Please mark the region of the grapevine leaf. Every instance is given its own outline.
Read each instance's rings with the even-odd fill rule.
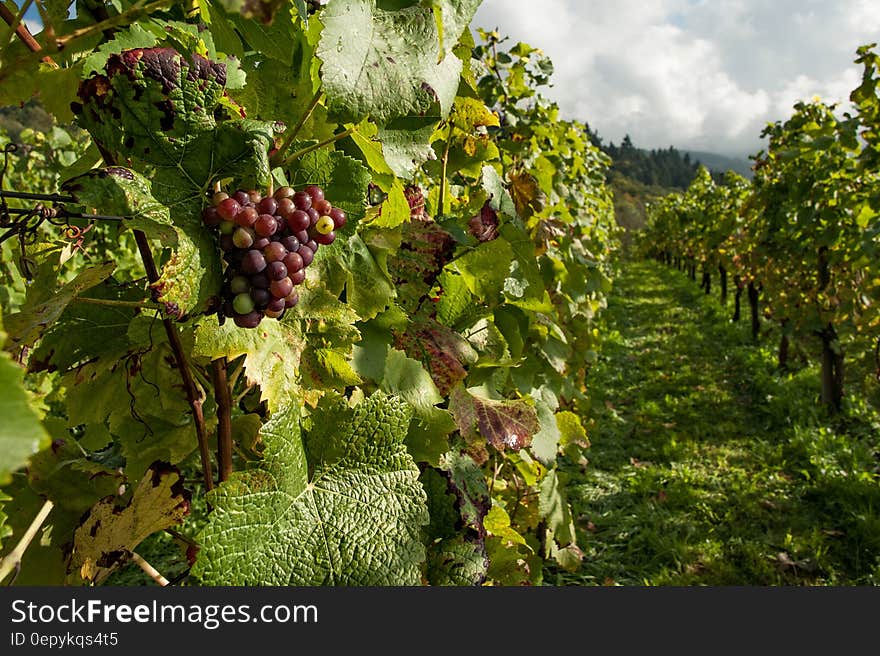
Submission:
[[[295,160],[289,170],[289,179],[292,186],[300,186],[311,184],[318,184],[324,189],[326,198],[330,200],[334,206],[339,207],[347,213],[349,219],[343,231],[347,232],[364,216],[367,199],[367,192],[371,178],[369,170],[359,161],[340,152],[323,149],[309,153]]]
[[[554,468],[549,470],[539,484],[539,512],[547,527],[546,539],[548,548],[547,553],[553,554],[559,564],[569,570],[576,569],[579,565],[583,555],[577,547],[575,528],[570,506],[565,495],[565,477]]]
[[[28,480],[32,489],[62,509],[75,513],[78,518],[102,498],[116,493],[119,487],[124,481],[122,475],[117,471],[85,457],[81,449],[71,437],[55,439],[50,447],[43,450],[34,456],[28,468]],[[53,430],[56,436],[62,433],[63,426],[60,430]]]
[[[560,445],[565,455],[577,462],[581,458],[585,449],[589,448],[590,442],[579,416],[574,413],[568,411],[564,411],[556,414],[555,418],[560,435]]]
[[[539,421],[534,407],[523,400],[501,401],[478,396],[460,386],[453,390],[450,396],[450,409],[463,436],[472,441],[476,439],[478,434],[499,450],[510,449],[516,451],[528,447],[539,428]]]
[[[396,345],[410,357],[420,361],[430,375],[440,394],[445,397],[455,386],[466,378],[467,374],[464,364],[476,362],[477,354],[464,338],[457,333],[433,320],[423,320],[411,324],[405,333],[398,335]]]
[[[477,248],[466,253],[457,259],[449,267],[460,274],[471,293],[483,300],[490,303],[497,300],[502,292],[514,254],[509,244],[505,240],[498,239],[480,244]]]
[[[345,353],[332,349],[320,349],[308,349],[304,352],[301,364],[305,382],[310,389],[336,389],[360,384],[362,381],[352,368]]]
[[[137,48],[110,55],[103,73],[95,74],[81,83],[78,94],[82,104],[75,106],[79,122],[104,147],[125,157],[135,157],[153,165],[187,165],[180,160],[187,144],[202,133],[212,131],[216,124],[213,112],[219,102],[226,83],[226,68],[223,64],[210,61],[199,55],[193,55],[190,61],[172,48]]]
[[[342,266],[346,272],[346,284],[347,302],[358,314],[363,319],[369,319],[386,309],[397,293],[386,272],[382,270],[373,253],[360,236],[356,234],[349,238]]]
[[[95,362],[82,366],[64,377],[68,423],[70,427],[86,426],[86,434],[107,432],[116,438],[126,459],[126,474],[130,481],[137,481],[153,461],[159,459],[177,465],[195,449],[196,441],[191,408],[179,391],[179,373],[168,364],[173,361],[167,342],[144,354],[135,349],[117,363]]]
[[[7,523],[8,517],[5,512],[5,503],[12,499],[0,489],[0,553],[3,553],[3,540],[13,534],[13,530]]]
[[[74,543],[69,567],[70,581],[100,584],[117,567],[128,559],[135,548],[147,537],[153,533],[176,525],[183,521],[190,511],[190,494],[184,488],[180,473],[177,469],[161,463],[155,463],[141,479],[128,504],[121,508],[117,506],[115,496],[107,497],[94,506],[74,534]]]
[[[503,181],[497,171],[493,166],[488,165],[483,167],[482,175],[483,179],[483,188],[490,197],[490,205],[495,211],[512,218],[517,216],[514,202],[505,186]]]
[[[84,269],[75,278],[47,297],[39,290],[29,293],[21,311],[5,316],[4,321],[10,342],[17,346],[27,346],[32,344],[52,325],[60,318],[65,309],[77,296],[101,283],[111,275],[116,266],[114,263],[106,263],[101,265]]]
[[[0,352],[0,389],[4,390],[0,398],[0,416],[3,420],[0,424],[0,452],[4,453],[0,466],[0,485],[9,483],[12,472],[27,464],[29,458],[48,442],[49,438],[30,402],[26,391],[23,386],[23,369],[14,362],[6,352]]]
[[[116,33],[113,39],[103,44],[95,51],[84,59],[82,74],[88,76],[104,69],[111,54],[118,54],[126,50],[138,48],[150,48],[157,44],[157,35],[146,30],[141,24],[135,23],[125,29]]]
[[[390,349],[386,360],[384,377],[381,384],[381,388],[391,394],[398,395],[418,410],[428,410],[443,401],[443,397],[439,393],[430,376],[419,361],[409,358],[402,352],[395,349]]]
[[[74,95],[81,76],[81,68],[79,64],[66,68],[53,67],[42,62],[36,70],[24,66],[14,69],[0,86],[0,106],[19,105],[35,97],[39,100],[42,107],[56,118],[59,123],[69,122],[72,117],[69,99]],[[4,74],[9,70],[4,67]]]
[[[323,63],[322,76],[329,107],[345,120],[357,122],[369,114],[380,124],[386,124],[397,118],[409,116],[424,116],[430,112],[441,118],[448,114],[457,90],[462,68],[461,61],[448,49],[438,64],[437,57],[439,35],[433,13],[429,7],[414,5],[388,9],[380,8],[377,0],[336,0],[325,8],[320,17],[325,27],[316,53]],[[478,3],[471,0],[463,3],[444,2],[444,37],[447,44],[456,41],[469,22],[461,25],[458,20],[468,16],[472,17]],[[445,17],[447,10],[457,16],[447,24]],[[359,38],[350,38],[354,32]]]
[[[422,462],[437,466],[442,456],[449,448],[449,435],[457,429],[450,411],[436,407],[432,407],[420,411],[414,418],[410,426],[406,441],[407,449],[416,462]]]
[[[385,160],[389,166],[397,176],[405,180],[412,179],[421,165],[436,158],[436,154],[431,145],[431,138],[437,123],[433,118],[409,117],[396,120],[380,128],[378,135],[382,143]]]
[[[70,304],[55,323],[46,332],[31,356],[29,366],[31,370],[47,368],[65,371],[77,364],[92,359],[114,362],[123,358],[128,351],[130,344],[127,333],[123,328],[127,327],[138,313],[138,309],[118,306],[102,305],[82,302]],[[90,299],[133,302],[143,299],[143,292],[136,288],[126,288],[106,283],[95,287],[79,297]]]
[[[64,580],[66,569],[64,549],[65,543],[69,543],[83,513],[70,512],[56,506],[49,515],[38,538],[33,540],[23,556],[21,568],[15,579],[15,585],[55,585]],[[11,483],[2,490],[12,499],[5,503],[3,510],[8,516],[7,525],[12,531],[12,539],[6,543],[7,550],[23,537],[46,500],[28,485],[26,475],[16,473]]]
[[[434,221],[418,219],[405,224],[401,230],[401,246],[389,259],[389,271],[393,278],[398,295],[398,303],[409,315],[414,315],[428,296],[443,268],[451,258],[454,250],[454,240],[448,232]]]
[[[395,180],[390,189],[387,197],[381,206],[381,213],[374,221],[374,225],[379,227],[388,229],[395,228],[409,221],[410,219],[410,207],[404,192],[404,188],[400,180]]]
[[[281,321],[264,321],[254,330],[242,330],[229,321],[220,326],[214,318],[201,321],[196,329],[193,355],[210,360],[225,357],[230,361],[243,356],[248,383],[259,385],[262,399],[266,401],[271,412],[288,406],[291,398],[295,398],[299,389],[297,382],[299,371],[298,363],[305,344],[300,331],[299,322],[288,317]]]
[[[440,467],[448,476],[450,487],[457,497],[459,512],[465,525],[481,536],[485,536],[484,520],[491,506],[490,495],[486,479],[481,470],[474,460],[466,454],[450,451],[441,458]]]
[[[511,527],[511,521],[509,515],[502,507],[495,505],[490,509],[485,518],[485,528],[489,535],[494,536],[510,543],[526,546],[526,541],[523,536]]]
[[[402,444],[411,415],[406,405],[393,397],[375,394],[341,416],[338,423],[324,421],[314,427],[307,440],[323,447],[307,449],[314,459],[308,463],[299,432],[299,411],[295,404],[276,414],[263,428],[262,439],[265,444],[265,461],[260,469],[237,473],[213,492],[210,499],[214,507],[208,525],[199,536],[202,547],[192,573],[206,584],[247,585],[417,585],[425,555],[420,528],[428,522],[424,491],[418,481],[419,472]],[[328,454],[323,458],[314,458],[319,453]]]
[[[538,460],[546,466],[550,466],[555,461],[559,447],[561,436],[556,419],[551,408],[544,401],[538,400],[535,405],[540,426],[540,430],[534,436],[531,446],[532,452]]]
[[[219,0],[220,4],[229,12],[238,12],[241,18],[251,22],[258,22],[269,28],[275,25],[290,22],[287,13],[290,9],[283,0]],[[308,20],[308,12],[305,0],[293,0],[292,4],[304,20]],[[279,15],[283,7],[285,15]]]
[[[455,536],[432,544],[428,547],[427,562],[427,576],[430,584],[436,586],[473,586],[480,585],[485,581],[489,564],[489,560],[482,542],[476,542],[469,540],[462,536]]]

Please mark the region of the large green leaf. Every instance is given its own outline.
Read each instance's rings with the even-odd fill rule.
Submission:
[[[9,334],[9,341],[16,346],[29,346],[39,339],[44,332],[59,319],[64,311],[79,295],[100,284],[110,276],[115,268],[115,263],[105,263],[81,271],[74,279],[57,289],[36,286],[29,290],[26,300],[20,311],[9,315],[4,319],[5,327]]]
[[[49,438],[30,402],[27,393],[22,384],[24,371],[21,367],[14,363],[6,352],[0,352],[0,389],[4,390],[0,396],[0,451],[3,455],[0,461],[0,486],[9,483],[12,472],[27,464],[29,458],[48,442]]]
[[[323,63],[322,77],[329,107],[345,120],[357,122],[369,115],[382,126],[400,117],[422,117],[429,114],[442,118],[448,115],[458,88],[463,63],[450,51],[480,4],[475,0],[461,2],[443,1],[444,52],[440,51],[438,26],[431,8],[415,3],[402,7],[382,8],[377,0],[335,0],[322,11],[321,19],[325,27],[316,53]]]
[[[418,481],[419,471],[402,445],[410,419],[410,408],[395,398],[376,393],[351,410],[343,406],[315,425],[308,437],[310,462],[300,436],[298,407],[295,403],[277,414],[262,428],[266,459],[259,469],[237,473],[214,491],[209,499],[214,508],[207,526],[198,537],[202,547],[192,572],[203,584],[222,585],[417,585],[420,581],[420,567],[426,556],[420,533],[428,518],[424,491]]]

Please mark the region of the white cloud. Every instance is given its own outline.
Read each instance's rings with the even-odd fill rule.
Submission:
[[[760,149],[760,133],[766,123],[787,118],[795,101],[818,96],[831,102],[844,102],[859,80],[860,71],[853,62],[856,47],[880,38],[880,3],[875,0],[774,0],[619,0],[610,3],[604,0],[483,0],[473,27],[498,28],[502,35],[542,48],[553,60],[556,70],[553,88],[544,92],[559,104],[565,116],[586,121],[607,140],[618,141],[628,132],[637,145],[650,148],[670,146],[743,155]]]
[[[32,34],[36,34],[42,31],[43,26],[41,21],[28,19],[23,19],[22,23],[30,32]]]

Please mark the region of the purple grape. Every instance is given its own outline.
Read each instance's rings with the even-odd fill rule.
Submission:
[[[281,242],[272,242],[263,249],[263,254],[269,264],[270,263],[283,260],[287,254],[287,250]]]
[[[265,269],[267,265],[265,258],[262,253],[256,250],[249,250],[242,259],[241,266],[242,272],[251,275],[259,273]]]
[[[288,277],[288,270],[284,263],[280,261],[273,261],[267,265],[267,275],[271,281],[277,281]]]
[[[335,229],[338,230],[342,228],[346,224],[347,220],[347,216],[345,212],[338,207],[334,207],[329,214],[330,218],[334,221]]]
[[[324,199],[324,191],[320,186],[312,184],[305,187],[304,191],[310,196],[313,203],[316,201]]]
[[[295,252],[299,249],[300,245],[299,241],[296,236],[290,235],[286,235],[281,241],[281,243],[288,252]]]
[[[294,234],[307,229],[310,224],[310,217],[305,211],[299,210],[295,210],[289,217],[286,222],[288,227]]]
[[[207,207],[203,210],[202,215],[203,223],[208,227],[215,227],[219,226],[222,220],[218,214],[215,207]]]
[[[309,266],[313,260],[314,256],[314,250],[308,246],[304,244],[299,248],[298,253],[302,259],[304,268],[305,267]]]
[[[306,191],[300,191],[296,192],[292,198],[293,202],[297,208],[304,211],[309,209],[312,205],[312,198]]]
[[[277,230],[278,224],[274,216],[269,214],[260,214],[254,225],[254,229],[257,234],[263,237],[271,237]]]
[[[250,285],[255,288],[262,289],[268,289],[270,282],[268,275],[264,271],[264,273],[257,274],[250,277]]]
[[[304,265],[302,257],[298,252],[290,252],[284,257],[283,262],[289,272],[293,273],[302,269]]]
[[[280,298],[282,299],[289,295],[293,289],[294,285],[290,278],[285,277],[279,280],[273,280],[270,284],[270,293],[276,298]]]
[[[236,326],[244,328],[256,328],[262,319],[262,314],[255,311],[245,315],[234,315],[234,322]]]
[[[250,290],[250,295],[255,305],[261,308],[263,307],[273,299],[270,290],[260,289],[255,289]]]

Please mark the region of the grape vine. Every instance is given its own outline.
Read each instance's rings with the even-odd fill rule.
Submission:
[[[481,30],[477,44],[468,28],[479,1],[386,4],[365,0],[224,3],[200,0],[187,11],[173,3],[120,2],[101,16],[55,17],[33,39],[13,41],[0,58],[0,103],[13,105],[35,97],[55,121],[51,132],[21,135],[34,146],[27,156],[16,156],[4,179],[17,190],[57,196],[60,209],[81,238],[73,247],[61,227],[44,221],[26,243],[0,243],[0,292],[4,346],[0,375],[14,392],[0,442],[8,455],[0,470],[0,535],[4,576],[15,570],[15,584],[102,584],[159,581],[196,585],[540,585],[547,567],[577,569],[582,555],[566,495],[562,459],[585,466],[590,430],[587,371],[599,345],[595,319],[604,306],[618,234],[605,177],[609,161],[591,142],[585,124],[567,120],[541,94],[553,67],[541,51]],[[7,198],[9,209],[31,211],[27,199]],[[51,527],[44,540],[22,538]]]

